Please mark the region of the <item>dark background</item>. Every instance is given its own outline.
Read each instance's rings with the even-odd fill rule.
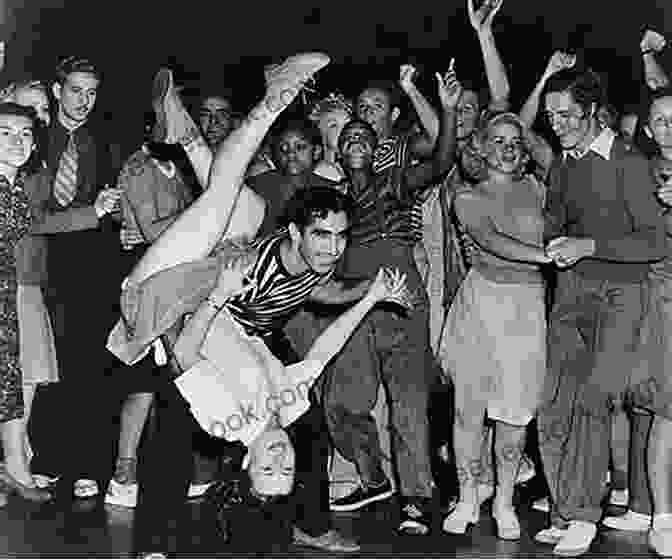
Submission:
[[[397,77],[399,64],[411,61],[423,70],[418,82],[422,89],[434,96],[433,71],[446,69],[450,58],[455,56],[457,73],[464,78],[485,80],[477,41],[467,19],[466,0],[386,2],[308,2],[280,0],[266,2],[155,0],[84,1],[78,0],[0,0],[3,16],[0,33],[7,42],[7,64],[2,83],[28,74],[41,78],[51,78],[57,59],[72,53],[93,58],[102,68],[105,78],[96,111],[109,125],[126,152],[135,148],[141,137],[143,112],[148,110],[153,73],[164,63],[177,70],[177,78],[189,86],[187,91],[232,91],[235,106],[244,111],[262,91],[262,65],[302,50],[323,50],[333,57],[332,65],[319,74],[318,87],[324,93],[337,86],[349,94],[370,77]],[[497,42],[509,72],[514,102],[517,107],[530,91],[554,48],[576,50],[595,70],[608,74],[610,98],[619,107],[639,100],[642,72],[638,43],[646,25],[672,37],[672,0],[609,1],[605,0],[506,0],[494,23]]]

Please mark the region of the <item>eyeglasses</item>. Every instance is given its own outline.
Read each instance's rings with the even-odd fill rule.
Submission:
[[[666,118],[661,115],[650,121],[651,128],[659,129],[668,128],[672,128],[672,117]]]
[[[559,121],[564,124],[568,122],[573,119],[577,121],[582,119],[586,116],[584,112],[578,113],[580,112],[562,111],[557,112],[549,111],[544,112],[544,117],[548,123],[552,125],[557,119]]]

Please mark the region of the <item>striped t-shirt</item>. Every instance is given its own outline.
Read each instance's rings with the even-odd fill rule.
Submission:
[[[394,239],[399,242],[411,245],[418,241],[421,234],[422,219],[416,209],[414,217],[415,200],[401,200],[399,190],[408,162],[408,139],[404,137],[390,137],[379,144],[374,153],[373,164],[374,178],[362,191],[354,191],[350,186],[349,191],[355,200],[356,218],[351,228],[351,240],[353,245],[364,245],[380,239]]]
[[[280,254],[280,246],[287,235],[277,234],[259,241],[256,249],[259,255],[248,276],[252,284],[251,289],[228,299],[225,305],[233,317],[245,330],[251,336],[265,337],[282,327],[295,311],[304,303],[318,283],[326,278],[310,269],[297,276],[291,275],[284,266]]]
[[[376,148],[374,155],[373,166],[374,173],[380,173],[396,165],[399,168],[404,168],[409,152],[408,148],[409,144],[408,137],[392,136],[380,142]],[[419,196],[410,211],[410,225],[413,231],[413,235],[416,241],[421,241],[423,234],[423,201]],[[412,165],[418,162],[411,162]]]

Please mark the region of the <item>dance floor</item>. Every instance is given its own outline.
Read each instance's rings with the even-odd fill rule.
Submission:
[[[50,504],[39,506],[30,505],[16,498],[10,498],[9,504],[0,510],[0,558],[132,558],[133,510],[103,504],[102,499]],[[448,536],[440,531],[441,516],[437,514],[437,525],[431,535],[426,537],[398,537],[392,531],[396,524],[396,510],[391,501],[376,504],[353,514],[339,514],[334,517],[336,526],[346,534],[355,536],[361,541],[362,549],[355,557],[436,557],[459,558],[483,557],[500,558],[553,557],[551,546],[535,544],[530,537],[545,524],[545,515],[522,505],[519,509],[524,534],[520,542],[506,542],[497,539],[487,503],[483,507],[479,524],[466,536]],[[235,555],[216,536],[211,519],[202,503],[194,501],[186,503],[189,513],[178,529],[182,552],[179,556],[188,558],[227,557]],[[637,558],[652,558],[656,556],[648,550],[645,533],[625,533],[606,529],[601,532],[586,557]],[[320,557],[339,556],[309,549],[295,548],[288,555],[292,557]]]

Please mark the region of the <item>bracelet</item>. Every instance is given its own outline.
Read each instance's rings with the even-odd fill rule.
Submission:
[[[225,304],[219,302],[211,296],[209,296],[205,299],[209,306],[218,312],[225,306]]]

